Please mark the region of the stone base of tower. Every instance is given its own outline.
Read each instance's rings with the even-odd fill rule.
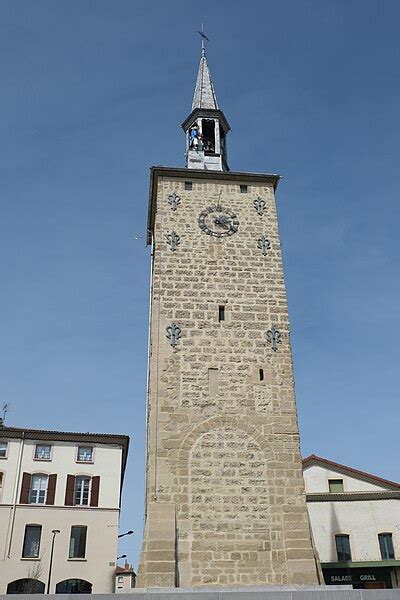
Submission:
[[[176,510],[175,505],[170,503],[164,503],[150,502],[147,507],[147,517],[139,565],[138,576],[136,582],[136,587],[142,588],[147,587],[178,587],[177,576],[176,547],[176,520],[175,516]]]
[[[220,536],[209,537],[206,543],[190,541],[190,536],[183,536],[180,541],[176,518],[176,507],[173,503],[151,502],[148,506],[147,517],[136,588],[182,587],[181,588],[216,586],[223,587],[270,585],[319,585],[321,579],[318,575],[318,562],[312,549],[307,526],[298,507],[284,507],[288,530],[283,532],[286,550],[273,551],[265,540],[263,531],[258,533],[233,528],[222,540]],[[181,535],[185,528],[185,523],[181,523]]]

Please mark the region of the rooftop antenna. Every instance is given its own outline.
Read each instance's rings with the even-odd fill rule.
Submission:
[[[0,426],[3,426],[6,418],[6,415],[8,411],[8,403],[3,403],[2,410],[2,417],[0,417]]]
[[[202,22],[201,24],[201,31],[198,31],[201,37],[201,56],[204,57],[205,55],[205,40],[208,41],[210,41],[208,37],[204,34],[204,27]]]

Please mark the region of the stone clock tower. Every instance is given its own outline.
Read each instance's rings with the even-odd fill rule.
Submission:
[[[149,364],[145,528],[137,587],[237,586],[275,584],[317,584],[317,572],[306,509],[295,400],[288,315],[274,195],[279,181],[278,175],[229,172],[226,139],[230,126],[219,108],[203,48],[191,111],[184,123],[187,161],[186,168],[152,167],[151,172],[147,241],[153,246]]]

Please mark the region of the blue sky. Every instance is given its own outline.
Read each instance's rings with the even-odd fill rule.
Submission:
[[[122,531],[133,528],[138,534],[122,539],[120,550],[136,563],[142,531],[146,361],[150,255],[145,243],[149,165],[181,166],[184,162],[184,138],[179,126],[189,112],[199,57],[198,27],[203,20],[210,40],[207,53],[219,102],[231,125],[229,152],[231,170],[280,173],[284,176],[277,195],[289,303],[303,456],[312,453],[400,481],[397,441],[400,427],[399,398],[400,287],[398,234],[400,185],[398,176],[400,83],[398,27],[400,3],[390,0],[296,0],[198,3],[193,1],[71,0],[67,2],[3,0],[0,9],[0,136],[0,245],[1,267],[0,402],[9,402],[8,424],[23,427],[126,433],[132,437],[122,516]]]

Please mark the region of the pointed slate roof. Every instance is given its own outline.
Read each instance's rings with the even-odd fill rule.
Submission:
[[[218,109],[218,105],[209,69],[204,51],[202,51],[196,83],[192,106],[192,111],[197,108]]]

